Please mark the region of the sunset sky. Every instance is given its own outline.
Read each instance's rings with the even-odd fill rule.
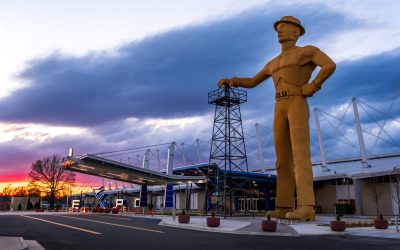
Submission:
[[[329,55],[338,65],[335,74],[309,102],[310,108],[319,107],[325,114],[321,119],[328,160],[359,156],[352,108],[348,109],[352,97],[356,96],[363,103],[360,111],[363,127],[368,132],[365,136],[368,155],[400,152],[400,99],[399,94],[400,70],[400,2],[395,0],[341,0],[263,1],[259,0],[143,1],[114,0],[58,1],[43,0],[31,1],[0,1],[0,188],[9,183],[25,181],[32,161],[55,153],[66,155],[70,146],[74,147],[77,154],[100,152],[176,141],[179,147],[184,142],[188,162],[195,162],[195,139],[201,139],[201,161],[207,161],[214,112],[213,107],[207,104],[207,93],[215,89],[218,79],[235,76],[252,76],[281,51],[272,24],[283,15],[294,15],[301,20],[307,32],[299,39],[298,46],[315,45]],[[259,168],[254,123],[262,124],[262,138],[266,165],[274,165],[272,125],[274,91],[272,81],[268,80],[256,89],[248,90],[248,103],[241,105],[250,169]],[[320,161],[313,115],[310,119],[313,162]],[[137,154],[142,158],[143,152],[136,151],[125,155],[117,156],[118,160],[137,162]],[[176,165],[182,165],[182,147],[176,153]],[[168,146],[160,146],[163,166]],[[96,182],[89,177],[79,176],[79,182]],[[330,125],[339,123],[332,116],[344,119],[337,129]],[[152,150],[152,166],[157,169],[154,157]],[[378,133],[381,139],[375,140]]]

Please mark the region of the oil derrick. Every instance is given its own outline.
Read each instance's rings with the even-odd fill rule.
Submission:
[[[228,216],[250,214],[255,215],[249,211],[249,206],[239,204],[249,204],[245,201],[251,197],[250,180],[246,178],[248,170],[246,151],[242,123],[240,108],[240,104],[247,102],[247,92],[239,89],[231,88],[226,85],[222,88],[208,93],[208,103],[215,106],[215,113],[207,177],[208,177],[206,192],[205,212],[213,210],[224,214],[224,217]]]

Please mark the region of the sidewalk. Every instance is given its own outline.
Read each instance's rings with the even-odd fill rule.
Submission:
[[[316,221],[310,222],[305,222],[282,220],[278,220],[277,232],[264,232],[261,228],[261,221],[265,219],[264,217],[235,217],[221,218],[221,223],[219,227],[212,228],[206,226],[206,217],[198,216],[191,216],[189,224],[182,224],[178,223],[178,219],[173,220],[170,215],[154,215],[154,216],[143,214],[125,213],[121,213],[114,216],[124,216],[140,218],[153,219],[161,220],[159,225],[195,230],[225,233],[257,235],[280,236],[295,236],[342,235],[347,235],[384,238],[396,239],[400,239],[400,233],[396,233],[396,226],[391,226],[387,229],[383,230],[376,229],[372,226],[366,227],[356,227],[348,228],[343,232],[333,232],[328,225],[330,221],[335,219],[334,216],[317,216]],[[89,215],[92,213],[79,213],[57,212],[25,212],[19,211],[15,212],[0,213],[0,215],[58,215],[62,214],[77,215]],[[353,220],[358,221],[370,221],[373,217],[358,216],[342,218],[345,221]],[[107,214],[107,216],[113,216],[113,214]]]
[[[346,235],[398,239],[400,240],[400,233],[396,233],[396,226],[389,226],[389,228],[385,230],[376,229],[372,226],[368,227],[358,227],[348,228],[343,232],[334,232],[327,225],[332,218],[325,216],[317,217],[316,221],[310,222],[303,222],[283,220],[279,220],[277,230],[276,232],[263,232],[261,228],[261,221],[265,218],[259,217],[234,217],[225,219],[221,218],[221,223],[219,227],[213,228],[207,227],[206,222],[206,217],[201,217],[191,216],[190,222],[187,224],[179,224],[176,217],[175,221],[170,217],[164,217],[159,225],[175,227],[196,230],[226,233],[277,236],[299,236]]]
[[[42,212],[30,211],[9,211],[5,212],[0,212],[0,216],[15,215],[49,215],[66,214],[71,214],[68,212],[52,212],[46,211]]]
[[[37,241],[31,240],[25,240],[21,237],[10,237],[0,236],[0,249],[17,250],[44,250],[44,249]]]

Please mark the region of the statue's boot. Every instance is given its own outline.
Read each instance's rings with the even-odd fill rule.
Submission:
[[[267,217],[268,215],[272,218],[284,219],[286,214],[290,212],[293,212],[293,208],[287,207],[279,207],[274,210],[268,211],[267,213]]]
[[[298,206],[298,207],[295,211],[291,212],[288,212],[285,216],[286,219],[296,220],[307,221],[315,221],[315,211],[313,206]]]

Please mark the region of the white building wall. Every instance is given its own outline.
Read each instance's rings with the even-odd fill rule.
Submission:
[[[190,196],[190,208],[191,210],[195,210],[198,209],[198,193],[192,193]]]
[[[162,204],[163,204],[163,196],[156,196],[156,200],[155,209],[160,209]]]
[[[181,209],[180,206],[180,194],[178,193],[179,194],[174,194],[174,201],[175,209]]]
[[[336,187],[336,199],[338,200],[342,200],[355,199],[354,185],[339,185],[337,186]]]

